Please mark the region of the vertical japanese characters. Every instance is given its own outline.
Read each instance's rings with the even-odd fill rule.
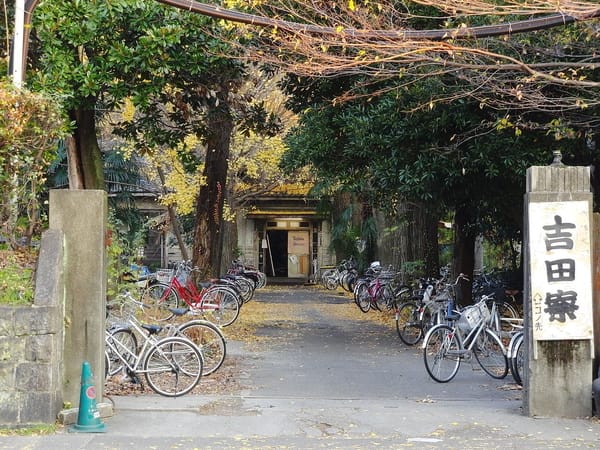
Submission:
[[[558,286],[554,292],[547,292],[545,298],[545,302],[546,307],[543,311],[549,315],[549,321],[555,321],[564,322],[568,319],[572,320],[576,319],[575,311],[580,308],[577,304],[577,292],[573,290],[563,290],[558,288],[561,282],[570,281],[575,281],[576,277],[576,261],[572,258],[557,258],[559,259],[545,260],[547,279],[551,286]],[[564,222],[560,215],[554,215],[554,224],[546,225],[542,227],[545,233],[545,243],[546,249],[551,255],[553,250],[558,249],[564,249],[572,251],[574,248],[574,244],[570,230],[575,229],[576,225],[572,223]]]
[[[591,245],[589,204],[585,201],[573,201],[569,202],[551,202],[529,203],[529,243],[531,276],[531,322],[535,340],[590,339],[593,334],[592,315],[591,262]]]

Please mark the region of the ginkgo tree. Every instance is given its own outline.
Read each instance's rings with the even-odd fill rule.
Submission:
[[[253,103],[265,114],[264,124],[272,123],[267,129],[252,129],[242,122],[236,129],[233,136],[230,166],[229,199],[233,210],[243,209],[249,200],[278,186],[290,183],[309,181],[307,174],[300,171],[285,173],[280,166],[281,159],[286,150],[283,138],[297,122],[297,115],[286,106],[289,96],[282,91],[280,84],[285,75],[281,72],[270,73],[264,72],[259,66],[253,65],[248,68],[246,80],[239,93],[253,99]]]

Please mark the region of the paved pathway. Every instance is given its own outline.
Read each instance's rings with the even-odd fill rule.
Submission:
[[[229,342],[227,351],[241,361],[246,389],[235,395],[196,395],[173,399],[153,395],[115,397],[115,415],[105,420],[107,432],[103,434],[60,433],[44,437],[0,438],[0,449],[62,449],[179,448],[183,449],[232,448],[494,448],[502,449],[600,448],[600,422],[592,418],[574,420],[524,417],[521,413],[521,392],[515,389],[510,376],[503,380],[493,380],[480,370],[473,370],[470,364],[463,364],[455,380],[444,385],[431,380],[424,369],[420,349],[402,345],[392,329],[345,312],[354,307],[347,297],[310,288],[291,287],[257,292],[255,301],[274,305],[273,310],[289,307],[289,312],[282,319],[275,317],[257,332],[271,338],[260,351],[250,353],[242,343]]]

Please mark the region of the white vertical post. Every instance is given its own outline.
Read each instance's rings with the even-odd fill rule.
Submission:
[[[13,39],[12,70],[12,77],[14,86],[18,88],[22,88],[23,78],[23,63],[24,57],[23,53],[24,47],[24,27],[25,5],[25,0],[15,0],[15,23]]]

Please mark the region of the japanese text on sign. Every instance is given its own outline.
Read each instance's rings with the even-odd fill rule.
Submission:
[[[589,203],[585,200],[584,201],[529,203],[529,243],[531,267],[531,310],[533,338],[537,340],[592,339],[591,246],[589,216]]]

